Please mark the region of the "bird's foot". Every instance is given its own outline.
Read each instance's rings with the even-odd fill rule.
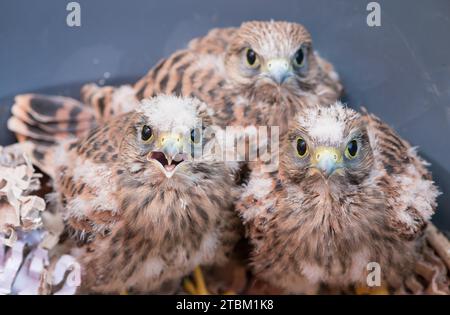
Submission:
[[[359,285],[355,287],[355,294],[358,295],[389,295],[389,291],[387,287],[383,286],[374,287],[370,287],[363,285]]]
[[[205,281],[200,267],[198,265],[194,270],[192,278],[194,279],[192,280],[186,277],[184,280],[183,286],[186,292],[193,295],[208,295],[210,294],[206,287]]]

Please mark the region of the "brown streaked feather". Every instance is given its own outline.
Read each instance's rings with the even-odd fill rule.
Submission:
[[[190,41],[188,45],[188,49],[192,50],[198,53],[201,53],[217,55],[223,54],[225,52],[236,33],[236,28],[229,27],[231,28],[217,28],[210,30],[206,36],[202,37],[196,38]]]
[[[13,116],[8,121],[8,128],[15,133],[20,142],[28,141],[25,147],[34,164],[53,177],[53,167],[52,163],[53,155],[52,151],[59,142],[86,134],[95,124],[95,122],[92,110],[75,100],[67,97],[57,96],[48,96],[36,94],[26,94],[16,96],[12,111]]]
[[[104,122],[108,120],[114,113],[113,109],[111,108],[112,104],[112,95],[114,91],[114,88],[110,86],[99,87],[92,83],[83,86],[81,90],[81,99],[84,104],[90,104],[94,110],[96,118],[100,122]],[[121,114],[119,113],[115,113],[116,115]]]
[[[151,164],[143,157],[135,128],[146,120],[142,111],[134,111],[114,117],[91,131],[82,138],[60,143],[54,159],[55,189],[58,193],[57,204],[63,213],[70,233],[77,239],[79,248],[77,255],[83,266],[83,278],[81,292],[117,293],[127,290],[138,293],[162,292],[170,282],[169,290],[173,292],[173,285],[178,285],[181,278],[189,273],[199,264],[222,264],[232,256],[234,246],[240,238],[240,221],[234,210],[234,203],[238,195],[238,189],[233,180],[233,171],[220,162],[196,162],[186,168],[189,173],[177,175],[170,181],[163,180],[160,171],[155,172]],[[207,126],[212,123],[207,106],[195,101],[197,114]]]
[[[36,122],[47,123],[51,122],[55,123],[59,122],[78,121],[88,121],[92,120],[92,111],[84,106],[78,101],[68,97],[58,96],[50,96],[35,94],[24,94],[16,96],[14,105],[12,109],[13,113],[24,119],[28,119]]]
[[[295,81],[282,92],[272,86],[262,86],[253,82],[243,84],[233,79],[235,70],[227,66],[226,58],[230,55],[237,53],[250,41],[261,44],[276,41],[274,48],[282,50],[292,42],[311,42],[310,35],[303,26],[294,23],[280,22],[254,22],[243,23],[239,28],[212,29],[207,35],[192,40],[186,49],[180,50],[162,60],[141,79],[134,86],[135,95],[138,100],[163,93],[197,97],[216,110],[215,123],[221,126],[232,125],[249,125],[253,124],[281,126],[283,130],[289,120],[299,109],[313,105],[330,103],[339,98],[342,92],[342,86],[333,66],[315,53],[310,56],[312,69],[309,76],[305,80]],[[108,87],[101,98],[107,100],[109,91]]]
[[[407,240],[412,240],[422,235],[429,219],[434,212],[437,206],[435,198],[438,194],[437,190],[432,179],[431,173],[426,167],[427,163],[422,158],[417,155],[416,151],[409,143],[404,140],[390,127],[373,114],[368,114],[364,108],[364,112],[363,119],[371,132],[371,136],[374,140],[374,147],[375,153],[385,172],[384,176],[381,180],[380,186],[385,192],[389,199],[389,205],[393,208],[394,216],[390,218],[389,222],[399,235]],[[390,189],[398,186],[402,187],[399,189]]]
[[[408,143],[400,138],[393,130],[374,116],[367,113],[360,115],[348,109],[342,110],[347,115],[329,115],[329,122],[338,119],[346,124],[339,124],[344,132],[342,142],[346,144],[348,134],[357,134],[361,146],[357,169],[352,166],[324,182],[321,173],[310,171],[311,167],[296,155],[292,143],[299,134],[308,141],[312,148],[323,143],[317,133],[311,134],[314,129],[316,118],[329,111],[322,109],[302,111],[293,122],[281,148],[281,162],[279,171],[272,173],[265,172],[257,166],[253,168],[249,182],[237,205],[238,210],[246,227],[246,232],[252,245],[251,266],[256,275],[290,292],[304,293],[322,283],[338,287],[356,284],[365,284],[368,262],[378,262],[382,269],[382,285],[395,288],[412,272],[419,248],[423,245],[422,230],[432,215],[436,206],[437,189],[425,167],[425,163]],[[337,104],[329,108],[344,108]]]
[[[81,136],[96,125],[93,121],[84,121],[76,122],[76,121],[65,123],[66,122],[52,123],[41,123],[38,125],[33,122],[29,124],[25,121],[19,119],[14,115],[8,122],[8,128],[12,131],[26,139],[29,138],[33,140],[51,143],[55,143],[71,137]]]

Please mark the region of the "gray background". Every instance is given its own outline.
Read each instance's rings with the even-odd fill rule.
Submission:
[[[54,0],[43,1],[2,0],[0,6],[0,142],[3,146],[15,140],[5,127],[14,94],[34,91],[78,97],[80,84],[90,81],[100,82],[108,72],[106,84],[133,82],[161,58],[182,47],[192,38],[204,34],[212,27],[237,26],[243,21],[254,19],[266,20],[270,19],[295,21],[304,24],[313,35],[315,48],[336,66],[346,88],[349,105],[356,108],[363,105],[381,117],[414,145],[419,146],[420,152],[432,165],[433,174],[443,194],[439,199],[439,209],[433,220],[440,227],[450,230],[450,0],[421,1],[399,0],[380,1],[382,12],[381,18],[382,26],[369,28],[366,23],[368,0],[302,0],[270,1],[259,0],[223,1],[142,1],[81,0],[81,28],[71,28],[66,25],[66,4],[70,1]]]

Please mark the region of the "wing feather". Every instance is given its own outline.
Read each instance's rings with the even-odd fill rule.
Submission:
[[[403,139],[390,127],[374,115],[365,113],[363,117],[367,124],[370,138],[376,159],[383,174],[380,183],[381,187],[385,193],[388,205],[392,210],[394,216],[389,223],[398,232],[400,236],[406,239],[414,239],[420,235],[437,206],[436,199],[439,194],[437,187],[432,180],[430,171],[426,168],[427,164],[422,158],[418,156],[416,149]]]
[[[65,219],[72,231],[83,241],[92,241],[96,236],[103,237],[107,236],[114,225],[120,218],[120,210],[117,204],[116,167],[119,157],[120,139],[118,135],[123,134],[123,130],[128,124],[128,120],[133,115],[129,113],[120,116],[103,125],[92,130],[83,138],[62,144],[60,150],[56,152],[55,163],[56,168],[55,189],[59,194],[59,203]]]
[[[246,234],[256,247],[260,247],[258,243],[266,234],[268,226],[267,224],[273,216],[275,211],[276,203],[279,198],[280,190],[281,192],[280,182],[277,178],[275,173],[267,173],[256,167],[252,172],[250,179],[243,192],[237,204],[236,208],[240,215],[245,226]]]

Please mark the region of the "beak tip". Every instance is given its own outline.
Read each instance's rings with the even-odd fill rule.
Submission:
[[[338,154],[335,152],[331,150],[322,150],[317,155],[317,162],[316,167],[321,171],[324,176],[329,177],[339,166],[339,161]]]
[[[267,66],[271,77],[276,83],[281,84],[290,76],[290,73],[289,62],[283,59],[275,59],[269,61]]]

